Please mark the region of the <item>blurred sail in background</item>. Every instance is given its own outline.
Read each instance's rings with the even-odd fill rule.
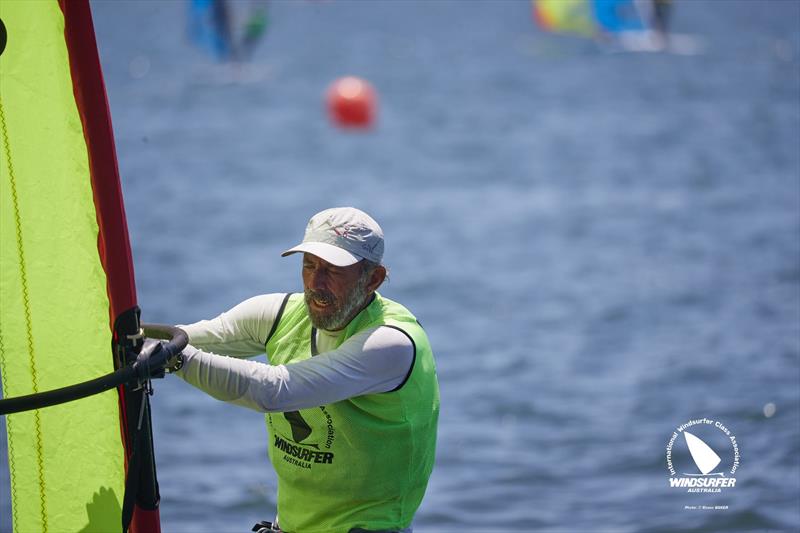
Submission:
[[[248,2],[224,0],[189,0],[188,31],[190,40],[196,45],[222,62],[247,60],[266,33],[269,21],[266,0],[252,0]]]
[[[593,14],[598,24],[603,31],[610,33],[617,33],[631,31],[642,31],[647,29],[644,16],[649,6],[650,2],[646,2],[631,0],[593,0],[592,5]]]
[[[559,33],[569,33],[589,37],[596,36],[596,24],[591,11],[590,0],[533,0],[533,16],[539,27],[548,31]]]
[[[672,0],[532,0],[534,20],[539,27],[549,32],[576,35],[618,45],[629,51],[668,51],[686,54],[696,54],[700,47],[696,39],[692,36],[671,34],[668,28],[672,5]]]
[[[646,14],[652,11],[649,5],[651,1],[621,0],[533,0],[534,18],[541,27],[549,31],[564,33],[570,33],[588,36],[595,36],[603,32],[612,34],[627,31],[642,31],[647,29],[645,18]]]

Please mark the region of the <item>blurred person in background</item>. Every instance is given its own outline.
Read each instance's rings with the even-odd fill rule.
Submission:
[[[370,531],[410,532],[412,519],[423,497],[434,462],[439,402],[439,391],[432,350],[424,330],[408,309],[376,293],[388,273],[382,262],[384,241],[382,229],[368,214],[353,208],[332,208],[311,217],[302,242],[281,255],[302,253],[303,294],[278,293],[255,296],[212,319],[182,326],[191,342],[174,363],[174,374],[217,399],[266,413],[269,456],[278,477],[277,522],[261,522],[261,530],[344,533]],[[269,364],[241,359],[266,353]]]
[[[672,0],[653,0],[653,27],[658,31],[665,35],[667,34],[668,30]]]

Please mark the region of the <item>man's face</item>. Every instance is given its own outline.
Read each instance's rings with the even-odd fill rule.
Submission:
[[[312,323],[316,328],[328,330],[336,330],[344,328],[366,301],[368,276],[364,275],[364,270],[360,262],[346,267],[338,267],[312,254],[305,253],[303,257],[303,264],[302,275],[305,293],[305,300]]]

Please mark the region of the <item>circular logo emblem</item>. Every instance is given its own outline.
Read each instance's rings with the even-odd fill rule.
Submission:
[[[267,418],[273,441],[272,458],[280,458],[294,467],[309,470],[333,464],[335,460],[334,443],[336,436],[336,431],[332,416],[326,406],[321,406],[317,408],[289,412],[268,414]]]
[[[673,432],[666,447],[666,462],[669,473],[669,486],[690,493],[719,493],[736,485],[735,473],[740,463],[739,445],[734,434],[724,423],[706,418],[702,418],[689,421],[677,427]]]

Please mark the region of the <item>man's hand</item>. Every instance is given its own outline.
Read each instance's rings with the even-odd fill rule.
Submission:
[[[183,360],[182,353],[175,354],[163,363],[155,363],[160,359],[158,356],[163,349],[163,346],[169,341],[146,338],[142,348],[136,360],[137,364],[144,364],[148,366],[148,374],[151,379],[163,378],[166,373],[171,373],[181,368],[183,364]]]

